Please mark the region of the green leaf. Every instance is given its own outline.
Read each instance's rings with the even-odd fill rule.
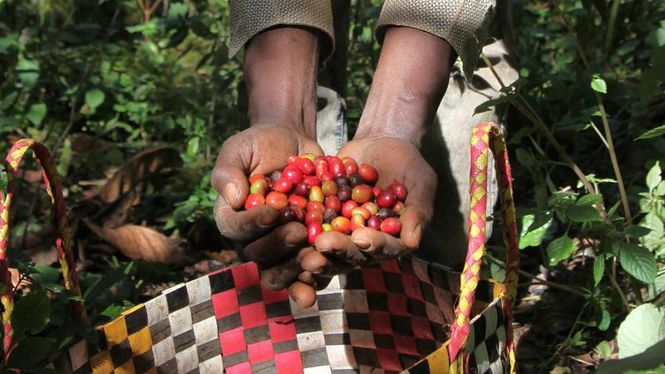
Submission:
[[[624,230],[624,234],[633,238],[638,238],[643,237],[647,235],[652,231],[650,228],[638,225],[630,225]]]
[[[20,341],[18,345],[9,358],[7,366],[18,369],[29,369],[34,367],[48,358],[48,353],[55,341],[54,339],[41,337],[31,337]]]
[[[88,106],[92,112],[100,105],[104,102],[105,98],[105,93],[98,89],[91,89],[86,92],[85,97],[85,101]]]
[[[660,246],[665,245],[665,227],[663,222],[658,216],[655,212],[648,212],[645,216],[640,223],[640,227],[643,227],[650,230],[649,233],[641,237],[640,240],[644,246],[652,251],[656,251]]]
[[[31,105],[27,112],[25,116],[33,125],[37,126],[41,124],[46,115],[47,108],[46,104],[41,103]]]
[[[609,328],[611,320],[611,318],[606,306],[606,304],[603,300],[599,304],[600,312],[600,320],[598,324],[598,329],[601,331],[605,331]]]
[[[644,133],[635,139],[636,140],[644,140],[659,137],[663,135],[665,135],[665,124],[649,130]]]
[[[593,270],[594,286],[597,286],[600,282],[604,274],[605,268],[605,257],[603,256],[599,256],[595,258],[593,266]]]
[[[647,174],[646,179],[646,184],[649,189],[650,190],[654,190],[662,180],[661,173],[661,169],[658,161],[651,168]]]
[[[657,267],[656,261],[653,254],[647,248],[637,245],[620,241],[618,244],[620,249],[619,257],[622,268],[631,275],[638,280],[645,283],[651,283],[655,279]]]
[[[556,265],[560,262],[569,258],[573,254],[577,247],[576,242],[567,236],[567,234],[564,235],[552,241],[548,246],[546,250],[548,255],[550,267]]]
[[[554,222],[552,211],[547,211],[545,212],[539,212],[523,215],[520,220],[521,226],[519,241],[519,248],[522,249],[529,247],[533,247],[541,245],[542,241],[548,237]]]
[[[569,207],[566,211],[566,216],[573,222],[581,223],[592,222],[598,222],[602,220],[597,210],[591,206],[587,205],[577,205]]]
[[[652,304],[647,303],[639,306],[631,312],[628,315],[618,328],[617,335],[617,342],[619,350],[619,358],[623,358],[639,354],[643,352],[648,348],[665,338],[665,309],[658,308]]]
[[[581,206],[590,206],[598,202],[602,201],[603,197],[601,194],[595,193],[593,194],[588,194],[579,198],[576,203],[576,205]]]
[[[612,351],[609,342],[605,340],[603,340],[594,348],[597,353],[603,358],[610,358],[612,354]]]
[[[17,335],[20,335],[25,333],[32,334],[38,333],[45,328],[49,320],[51,311],[49,297],[43,292],[33,292],[17,300],[12,317],[12,323]]]
[[[594,74],[592,77],[591,83],[591,87],[594,91],[605,94],[607,93],[607,87],[606,83],[603,79],[599,74]]]
[[[198,137],[192,137],[188,142],[187,151],[187,155],[192,157],[196,156],[199,150],[200,138]]]

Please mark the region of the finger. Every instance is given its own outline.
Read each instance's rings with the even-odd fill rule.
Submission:
[[[294,301],[300,306],[304,308],[308,308],[314,305],[316,301],[316,293],[313,287],[309,285],[305,284],[301,282],[294,282],[289,288],[289,294]]]
[[[236,210],[241,209],[249,192],[249,185],[246,174],[248,170],[242,158],[246,157],[247,146],[242,144],[238,136],[233,136],[226,141],[222,147],[211,176],[211,184],[216,189],[220,196],[223,196],[229,206]],[[248,150],[251,151],[251,146]]]
[[[422,237],[424,228],[428,225],[431,218],[431,214],[429,214],[423,209],[417,206],[415,207],[411,207],[407,206],[402,214],[399,218],[402,227],[400,231],[400,239],[406,249],[411,252],[415,251],[419,247]],[[389,235],[383,234],[392,238],[397,239]]]
[[[352,264],[364,264],[368,262],[367,255],[363,253],[357,245],[352,241],[350,236],[337,232],[331,231],[322,233],[318,236],[315,242],[315,246],[317,250],[325,254],[333,255],[337,258]]]
[[[360,228],[352,232],[351,239],[358,247],[363,249],[364,252],[378,260],[390,258],[402,255],[408,251],[404,244],[400,239],[379,231],[368,228]]]
[[[248,244],[243,251],[246,257],[255,262],[262,268],[268,266],[273,265],[295,250],[298,247],[306,242],[308,233],[304,225],[297,222],[291,222],[287,224],[278,226],[267,234]]]
[[[236,211],[229,205],[223,197],[218,196],[213,213],[217,224],[218,229],[222,235],[230,239],[240,241],[244,241],[253,239],[272,229],[277,223],[279,212],[276,210],[267,206],[258,206],[245,211]]]
[[[354,264],[350,264],[330,255],[324,255],[322,252],[314,251],[307,254],[303,259],[301,265],[302,263],[303,270],[312,274],[317,285],[320,281],[318,280],[322,277],[331,277],[338,274],[347,273],[357,268],[360,265]]]
[[[299,281],[308,285],[313,286],[315,285],[315,281],[314,277],[312,273],[307,271],[304,271],[297,275],[298,282]]]
[[[261,271],[261,282],[268,288],[276,290],[284,289],[293,283],[297,278],[299,274],[303,272],[303,269],[301,263],[307,254],[316,251],[311,247],[307,247],[300,250],[297,255],[289,258],[281,263]]]

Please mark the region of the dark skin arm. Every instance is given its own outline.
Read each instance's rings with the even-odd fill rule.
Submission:
[[[367,228],[358,229],[349,236],[334,232],[321,233],[315,244],[318,251],[309,253],[303,259],[303,268],[309,274],[332,275],[340,271],[340,260],[349,265],[361,265],[375,259],[387,258],[414,251],[418,248],[424,230],[431,220],[437,182],[435,173],[419,153],[421,138],[432,121],[448,82],[452,49],[446,41],[429,33],[408,27],[391,27],[386,33],[383,47],[367,102],[354,138],[339,151],[338,157],[350,156],[359,163],[365,162],[374,166],[379,172],[378,186],[385,187],[395,181],[405,184],[409,192],[405,204],[406,208],[400,219],[402,229],[398,238]]]
[[[274,266],[289,258],[295,258],[295,254],[306,244],[307,233],[305,226],[299,223],[277,226],[278,211],[264,205],[244,212],[243,205],[249,191],[248,176],[257,173],[268,174],[285,166],[289,156],[307,153],[321,155],[322,151],[316,142],[315,120],[316,116],[316,79],[319,39],[315,33],[306,29],[289,27],[272,29],[255,36],[246,48],[244,67],[249,97],[249,116],[250,128],[229,138],[223,145],[212,174],[212,183],[219,193],[215,209],[215,218],[221,233],[231,239],[247,243],[244,252],[245,257],[258,263],[262,270],[262,278],[267,286],[274,288],[284,287],[283,283],[276,283],[283,272],[281,268]],[[295,266],[292,281],[301,269]]]

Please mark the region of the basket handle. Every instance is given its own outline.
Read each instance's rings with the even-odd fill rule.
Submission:
[[[471,309],[474,302],[476,288],[479,280],[482,258],[485,254],[487,196],[489,152],[491,147],[495,160],[502,216],[505,228],[503,236],[507,251],[505,286],[503,297],[505,302],[503,306],[507,322],[512,320],[512,303],[515,297],[518,277],[519,260],[517,228],[513,197],[511,172],[505,140],[502,131],[495,123],[483,122],[474,127],[471,138],[470,203],[468,222],[468,249],[460,284],[460,297],[455,312],[456,317],[451,327],[450,343],[448,347],[450,360],[455,360],[464,345],[469,334]],[[512,330],[509,322],[507,327],[507,349],[513,358]]]
[[[13,334],[11,319],[14,304],[11,277],[8,267],[7,249],[9,241],[10,208],[14,194],[14,187],[20,164],[28,150],[32,150],[35,158],[39,164],[42,172],[43,181],[53,206],[52,223],[56,230],[55,244],[65,283],[65,287],[80,297],[81,293],[71,248],[71,241],[66,214],[66,208],[62,193],[60,181],[52,155],[43,144],[31,139],[21,139],[12,146],[5,160],[5,168],[9,176],[9,181],[6,193],[2,198],[2,203],[0,207],[0,275],[2,284],[0,290],[0,301],[3,307],[2,319],[4,332],[3,339],[3,348],[6,356],[10,354]],[[72,306],[75,317],[87,321],[83,304],[79,301],[73,301]]]

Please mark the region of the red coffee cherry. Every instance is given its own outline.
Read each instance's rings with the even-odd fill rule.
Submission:
[[[387,187],[387,190],[393,192],[396,196],[398,200],[403,201],[404,201],[407,195],[407,189],[405,185],[397,182],[393,183]]]
[[[331,209],[337,213],[341,212],[342,207],[342,203],[338,197],[336,196],[327,196],[325,200],[325,206],[327,209]]]
[[[378,172],[375,168],[368,164],[364,163],[359,165],[358,170],[358,174],[368,183],[374,185],[378,179]]]
[[[395,203],[397,200],[397,198],[393,192],[389,191],[383,191],[377,196],[376,201],[377,205],[382,208],[392,208]]]
[[[313,245],[315,241],[318,236],[323,230],[322,225],[314,222],[308,225],[307,224],[308,236],[308,242]]]
[[[364,217],[360,214],[353,214],[350,220],[350,225],[351,231],[355,231],[357,229],[365,226],[366,221]]]
[[[293,188],[293,184],[292,181],[286,178],[282,178],[273,184],[273,190],[281,193],[288,194],[291,190]]]
[[[306,198],[302,196],[296,195],[290,195],[288,199],[289,205],[295,205],[299,207],[301,209],[305,209],[307,205],[308,202]]]
[[[379,231],[380,229],[381,221],[376,215],[372,215],[367,221],[367,227]]]
[[[351,200],[349,200],[342,204],[342,207],[341,212],[343,216],[347,218],[351,218],[352,213],[352,210],[358,207],[358,205],[355,201]]]
[[[283,170],[282,174],[282,178],[285,178],[290,180],[293,184],[297,184],[302,182],[303,180],[303,175],[302,173],[297,167],[293,166],[288,166]]]
[[[372,197],[372,189],[369,185],[361,184],[353,187],[352,192],[352,199],[359,203],[364,203],[369,201]]]
[[[323,182],[323,183],[321,187],[323,194],[326,196],[336,195],[338,191],[338,189],[337,185],[334,181],[330,180]]]
[[[342,157],[342,162],[345,168],[346,175],[350,175],[355,174],[357,173],[358,167],[357,163],[352,158],[348,157],[344,157],[343,159]]]
[[[258,180],[266,180],[267,182],[267,178],[263,175],[265,174],[257,173],[250,176],[249,181],[250,184],[252,184]]]
[[[250,193],[245,201],[244,207],[247,211],[248,210],[256,206],[263,205],[265,204],[265,199],[263,195],[255,193]]]
[[[305,223],[306,225],[310,225],[311,223],[315,223],[322,224],[323,222],[323,216],[320,212],[316,211],[308,211],[305,216]]]
[[[396,236],[400,233],[401,229],[401,223],[400,223],[398,218],[394,217],[391,217],[386,219],[381,223],[380,228],[381,231],[391,235]]]
[[[311,201],[307,203],[306,211],[308,212],[311,211],[317,211],[321,213],[322,215],[325,210],[325,206],[322,203],[314,201]]]
[[[344,234],[349,234],[351,231],[351,223],[349,219],[345,217],[341,216],[339,216],[332,220],[331,225],[332,230],[335,231],[340,232]]]
[[[288,205],[288,199],[286,195],[282,193],[273,191],[266,196],[265,200],[265,204],[277,210],[285,209]]]

